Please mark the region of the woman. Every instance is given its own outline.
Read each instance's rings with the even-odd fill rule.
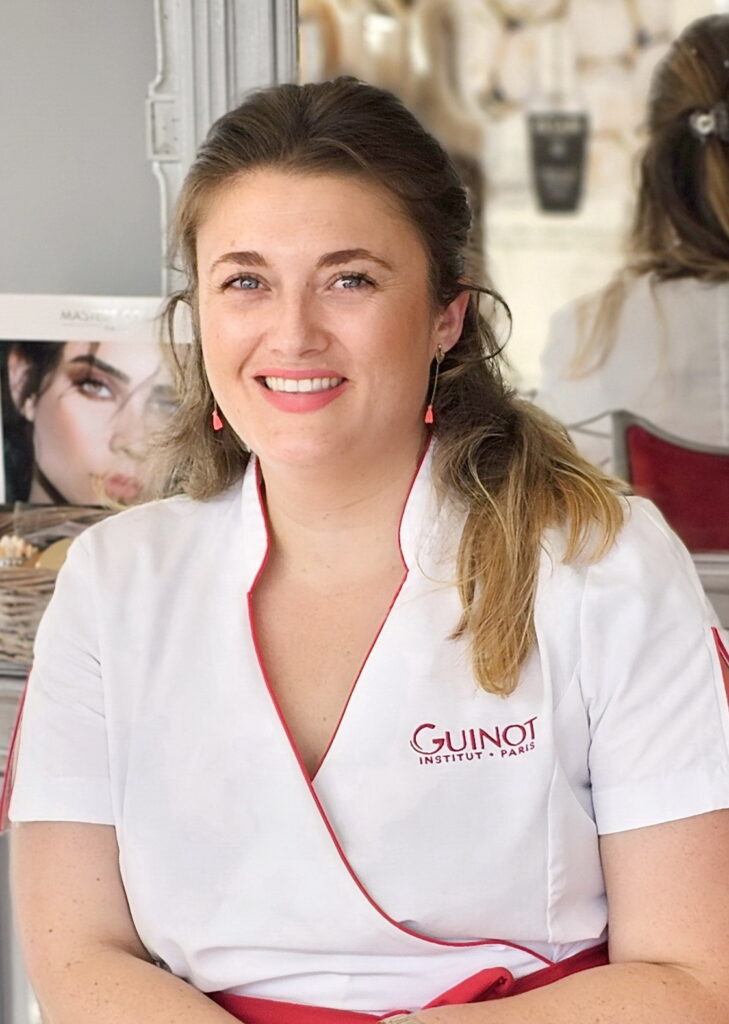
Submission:
[[[447,156],[393,96],[350,79],[258,92],[214,125],[183,188],[176,224],[196,332],[184,396],[168,451],[178,495],[116,516],[75,543],[38,637],[12,804],[14,887],[30,976],[52,1024],[245,1021],[249,1024],[336,1024],[402,1017],[415,1022],[715,1022],[729,1013],[726,874],[729,843],[729,717],[708,612],[686,553],[647,502],[627,503],[576,453],[559,428],[502,385],[493,335],[477,313],[478,288],[463,265],[470,218],[466,195]]]
[[[131,503],[140,498],[143,486],[142,457],[149,434],[163,426],[174,407],[173,380],[157,346],[140,343],[66,341],[62,342],[11,342],[6,357],[7,389],[4,422],[6,501],[91,505],[109,501]]]
[[[603,468],[612,466],[611,411],[623,408],[637,413],[674,434],[699,443],[729,446],[729,130],[729,14],[704,17],[684,30],[654,74],[647,116],[648,139],[640,170],[640,185],[628,249],[628,265],[609,286],[564,308],[553,317],[542,361],[543,385],[536,401],[567,424],[581,452]]]

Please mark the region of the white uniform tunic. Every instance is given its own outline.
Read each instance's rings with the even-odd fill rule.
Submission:
[[[558,561],[559,537],[544,558],[536,608],[537,644],[515,693],[506,699],[481,691],[473,681],[465,644],[447,639],[460,618],[452,561],[462,520],[452,509],[437,509],[426,458],[411,491],[401,525],[401,547],[408,574],[364,663],[325,759],[310,785],[267,684],[250,626],[247,598],[266,555],[267,533],[252,467],[241,485],[206,503],[177,498],[133,509],[88,530],[75,543],[39,633],[22,731],[12,820],[70,820],[113,824],[117,831],[122,875],[135,925],[148,949],[203,991],[230,989],[251,996],[370,1012],[419,1006],[476,971],[501,964],[520,977],[598,943],[604,937],[607,915],[597,836],[729,807],[729,714],[711,634],[712,619],[689,557],[650,503],[632,500],[630,520],[609,555],[592,568],[566,567]]]

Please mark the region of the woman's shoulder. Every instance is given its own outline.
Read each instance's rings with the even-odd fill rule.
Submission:
[[[548,531],[544,542],[543,579],[574,590],[581,601],[591,593],[612,588],[627,592],[631,590],[647,599],[661,602],[667,589],[680,590],[701,615],[709,608],[690,553],[656,506],[648,499],[633,495],[620,497],[624,515],[623,522],[612,542],[597,559],[580,559],[566,563],[567,529],[555,529]],[[593,543],[599,538],[594,536],[588,539]]]
[[[589,653],[602,652],[601,657],[608,663],[640,658],[657,645],[675,643],[677,652],[683,644],[704,646],[710,630],[718,622],[705,595],[690,554],[652,502],[638,497],[623,498],[625,514],[623,525],[607,550],[598,559],[565,561],[567,530],[551,530],[545,540],[534,611],[538,639],[545,657],[563,666],[578,666]]]
[[[200,542],[203,537],[214,535],[225,529],[226,521],[234,519],[240,508],[240,485],[238,484],[209,499],[198,500],[185,495],[178,495],[141,504],[115,513],[84,531],[80,538],[83,547],[98,555],[143,548],[165,549],[172,550]]]

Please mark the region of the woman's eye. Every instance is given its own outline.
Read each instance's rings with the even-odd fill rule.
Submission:
[[[340,275],[337,279],[336,283],[344,289],[351,290],[355,290],[373,284],[372,280],[366,275],[359,273],[349,273]]]
[[[260,281],[256,278],[250,275],[239,275],[227,281],[224,287],[229,288],[233,288],[239,290],[254,290],[258,289],[260,285]]]
[[[85,377],[76,381],[74,386],[83,394],[89,398],[105,400],[114,398],[112,390],[107,383],[102,380],[91,377]]]

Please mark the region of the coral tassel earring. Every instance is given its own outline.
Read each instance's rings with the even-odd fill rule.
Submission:
[[[438,344],[435,355],[436,365],[430,400],[425,412],[424,419],[425,424],[432,425],[434,421],[433,403],[435,398],[438,381],[440,366],[444,358],[444,353],[442,347]]]
[[[215,406],[212,413],[212,426],[214,431],[218,432],[222,430],[224,425],[216,406]]]

